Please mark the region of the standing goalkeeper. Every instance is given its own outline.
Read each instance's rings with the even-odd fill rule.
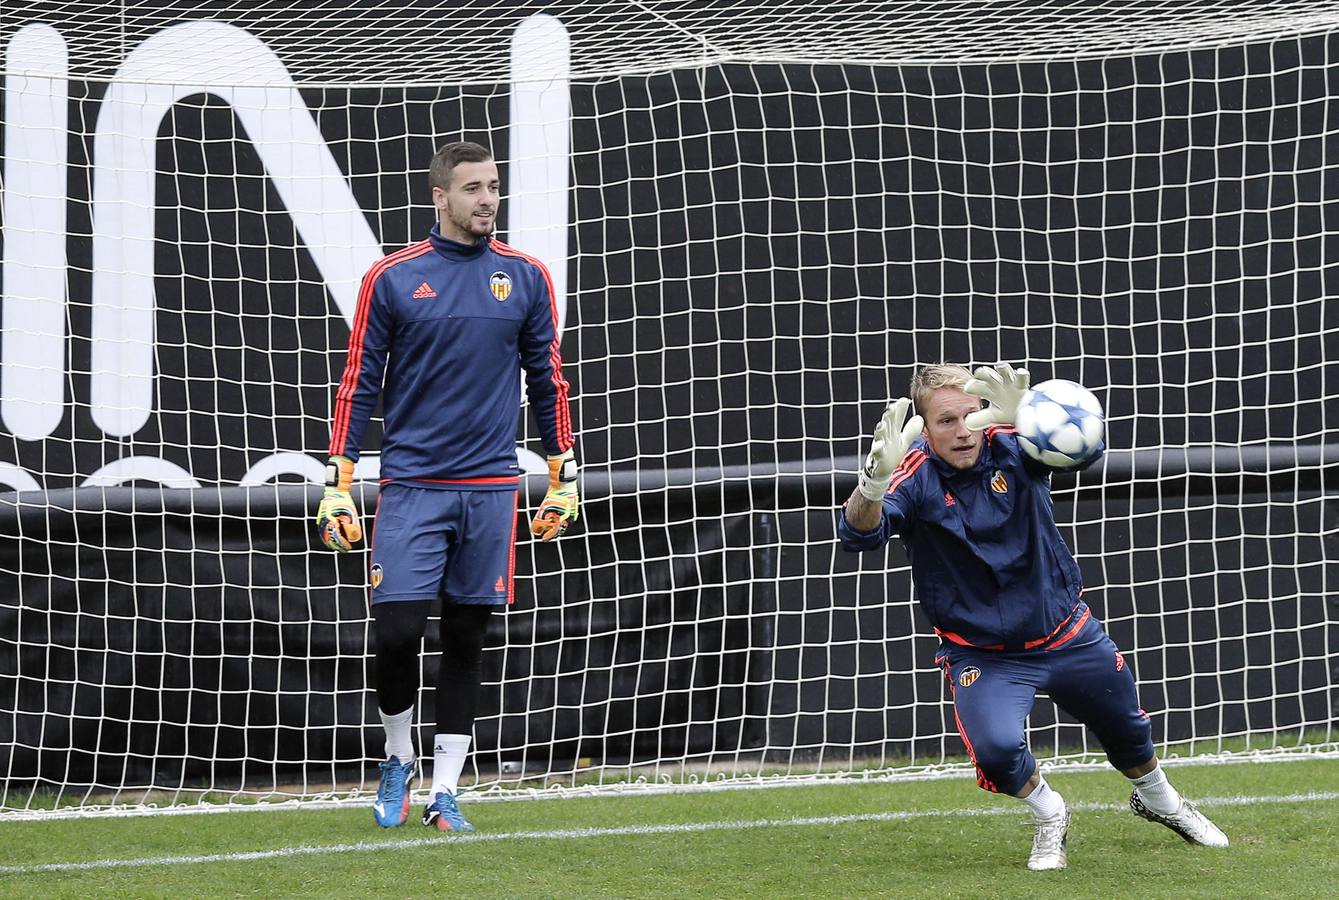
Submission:
[[[443,146],[430,161],[429,181],[438,219],[426,239],[381,259],[364,276],[349,342],[347,362],[336,398],[325,494],[316,516],[323,544],[346,553],[363,535],[350,491],[354,463],[378,397],[382,400],[385,426],[381,455],[381,488],[371,546],[370,574],[376,693],[387,742],[374,815],[383,828],[401,825],[409,814],[409,780],[416,769],[411,717],[419,686],[420,645],[433,599],[441,598],[441,650],[430,796],[421,821],[442,830],[473,830],[457,806],[458,781],[468,752],[482,676],[482,647],[492,611],[513,601],[514,547],[520,476],[516,450],[521,370],[525,370],[528,397],[548,456],[549,490],[530,528],[544,542],[559,536],[578,516],[577,477],[566,382],[562,376],[553,285],[544,264],[492,238],[500,202],[499,170],[487,148],[461,141]]]
[[[1190,843],[1225,848],[1228,838],[1170,785],[1154,754],[1149,717],[1139,706],[1134,679],[1123,657],[1083,601],[1079,568],[1055,526],[1049,481],[1052,470],[1022,453],[1011,425],[1028,383],[1028,372],[1002,365],[970,372],[960,366],[926,366],[917,371],[910,387],[918,414],[908,419],[910,399],[891,403],[875,430],[872,449],[838,525],[842,545],[853,552],[881,548],[897,533],[908,549],[918,601],[942,641],[936,658],[953,692],[955,719],[983,789],[1019,796],[1032,810],[1037,824],[1028,868],[1040,870],[1065,868],[1070,809],[1044,779],[1025,741],[1025,723],[1038,691],[1046,691],[1057,705],[1096,733],[1112,765],[1132,781],[1131,807],[1139,816],[1168,826]]]

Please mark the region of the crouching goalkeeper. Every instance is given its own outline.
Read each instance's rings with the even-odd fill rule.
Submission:
[[[1029,869],[1044,870],[1065,868],[1071,809],[1043,777],[1026,743],[1025,724],[1038,690],[1096,734],[1112,764],[1132,782],[1131,809],[1141,817],[1166,825],[1191,844],[1226,848],[1227,836],[1170,785],[1154,754],[1149,720],[1139,703],[1129,665],[1084,602],[1078,566],[1055,526],[1049,483],[1051,470],[1023,453],[1011,425],[1028,383],[1028,372],[1003,365],[971,373],[963,367],[939,365],[919,368],[911,383],[911,395],[890,405],[876,428],[866,465],[837,525],[843,546],[852,552],[880,549],[896,534],[906,544],[918,600],[941,640],[937,658],[951,689],[958,728],[984,789],[1016,796],[1031,808],[1036,822]]]
[[[523,368],[532,409],[548,456],[550,487],[530,530],[544,542],[557,537],[578,517],[578,492],[567,384],[562,375],[552,282],[543,264],[492,238],[500,201],[499,171],[489,151],[475,143],[446,144],[432,159],[428,177],[438,220],[425,239],[378,261],[364,276],[349,342],[347,361],[335,402],[326,490],[316,517],[322,542],[334,551],[348,551],[363,535],[350,489],[354,464],[376,402],[382,400],[385,426],[381,450],[381,489],[369,551],[375,690],[387,741],[374,811],[377,824],[392,828],[406,821],[417,757],[412,736],[412,713],[419,688],[420,648],[432,601],[441,599],[441,660],[436,699],[430,794],[422,824],[442,830],[473,830],[456,803],[480,691],[482,649],[491,613],[513,601],[514,547],[520,477],[515,444]]]

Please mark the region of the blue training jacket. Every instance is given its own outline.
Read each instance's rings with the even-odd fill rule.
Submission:
[[[843,547],[853,552],[881,548],[896,534],[902,538],[910,559],[915,590],[923,610],[942,639],[966,646],[1012,651],[1053,649],[1076,636],[1091,616],[1082,599],[1081,571],[1055,525],[1049,468],[1022,453],[1013,429],[1004,425],[987,428],[977,465],[961,473],[939,458],[921,438],[914,442],[895,474],[883,502],[883,518],[873,532],[858,532],[842,514],[837,528]]]
[[[519,482],[516,440],[522,368],[526,371],[527,393],[546,453],[553,456],[573,447],[567,383],[562,376],[555,299],[550,275],[542,263],[490,237],[470,246],[443,238],[434,223],[428,238],[381,259],[364,276],[349,341],[347,362],[336,397],[329,453],[356,460],[373,410],[381,397],[386,426],[381,452],[381,481],[410,481],[420,485],[469,490],[514,490]]]

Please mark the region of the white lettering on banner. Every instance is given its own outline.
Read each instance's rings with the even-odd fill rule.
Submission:
[[[94,222],[91,403],[93,419],[107,435],[129,436],[145,425],[153,406],[155,156],[159,126],[173,104],[185,96],[206,93],[228,102],[244,126],[345,320],[352,323],[361,276],[384,252],[282,62],[259,40],[240,28],[219,22],[201,21],[172,26],[150,37],[129,54],[115,76],[100,109],[94,141],[95,177],[92,214]],[[195,81],[201,48],[208,48],[210,82]]]
[[[561,23],[551,15],[538,14],[524,21],[515,31],[511,45],[510,154],[508,177],[511,199],[509,242],[541,260],[550,271],[556,298],[566,298],[570,145],[570,38]],[[560,335],[565,322],[566,303],[558,302],[557,327]]]
[[[23,469],[10,463],[0,462],[0,484],[17,491],[34,490],[40,490],[41,486],[33,476]]]
[[[309,483],[323,483],[325,479],[325,464],[308,455],[290,452],[278,452],[263,458],[250,468],[240,480],[239,485],[245,487],[258,486],[278,477],[286,475],[300,475]]]
[[[263,458],[249,469],[239,482],[242,487],[262,485],[271,480],[284,475],[299,475],[310,483],[321,484],[325,482],[326,464],[306,454],[287,452],[278,452]],[[380,476],[380,458],[378,453],[362,454],[354,466],[353,475],[354,481],[377,481]]]
[[[5,178],[0,219],[3,224],[3,334],[0,344],[0,415],[14,436],[29,441],[45,439],[58,428],[64,413],[65,354],[66,246],[68,120],[67,47],[61,35],[48,24],[30,24],[19,29],[11,38],[5,51],[4,130]]]
[[[83,486],[110,487],[133,481],[152,481],[173,488],[201,488],[200,482],[175,463],[159,458],[144,456],[130,456],[112,462],[99,469],[87,478]]]
[[[155,287],[154,276],[156,154],[159,127],[173,105],[186,96],[207,94],[228,103],[244,127],[345,321],[352,324],[361,276],[384,252],[284,64],[262,41],[237,26],[206,20],[169,26],[132,49],[116,72],[99,109],[93,141],[93,254],[90,395],[91,418],[106,436],[127,438],[146,424],[154,406]],[[0,351],[0,415],[6,429],[25,441],[48,439],[66,414],[65,370],[68,95],[65,41],[53,27],[31,23],[17,30],[6,47],[3,295],[4,333]],[[570,152],[570,41],[560,21],[541,13],[522,22],[513,35],[511,133],[509,240],[547,263],[554,280],[559,335],[565,326]],[[195,486],[199,482],[175,464],[139,455],[103,466],[84,483],[104,485],[147,479],[171,486]],[[324,469],[302,465],[286,450],[256,461],[241,482],[254,485],[278,474],[301,474],[319,484]],[[0,485],[26,490],[41,486],[31,475],[13,464],[0,464]],[[541,457],[518,446],[523,471],[548,471]],[[199,77],[201,48],[209,48],[208,80]],[[379,461],[370,454],[364,470],[375,470]]]

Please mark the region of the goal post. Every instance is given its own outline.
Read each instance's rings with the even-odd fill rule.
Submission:
[[[0,33],[0,816],[266,802],[367,802],[382,742],[371,685],[365,551],[339,556],[320,549],[311,525],[357,279],[376,257],[420,238],[432,222],[425,166],[439,144],[462,138],[487,142],[501,163],[503,237],[550,260],[557,275],[584,501],[580,524],[558,542],[517,546],[517,604],[491,623],[469,781],[478,794],[520,795],[537,786],[602,791],[920,775],[963,768],[966,758],[901,548],[857,556],[840,551],[834,528],[877,415],[922,362],[1013,362],[1093,388],[1106,407],[1109,452],[1100,470],[1054,480],[1056,515],[1084,573],[1087,600],[1131,662],[1161,755],[1339,753],[1339,620],[1331,360],[1338,356],[1335,104],[1339,16],[1319,1],[1114,9],[1102,4],[845,4],[555,3],[541,21],[509,0],[454,4],[449,11],[318,3],[280,14],[208,2],[192,17],[125,0],[113,39],[76,6],[13,0]],[[1043,765],[1101,764],[1100,746],[1076,724],[1038,703],[1029,738]],[[354,492],[367,516],[376,507],[379,428],[374,422]],[[526,410],[518,422],[518,453],[532,464],[540,447]],[[422,676],[434,683],[436,641],[429,627]],[[544,485],[527,477],[521,503],[533,508]],[[432,692],[423,690],[415,722],[430,725]]]

